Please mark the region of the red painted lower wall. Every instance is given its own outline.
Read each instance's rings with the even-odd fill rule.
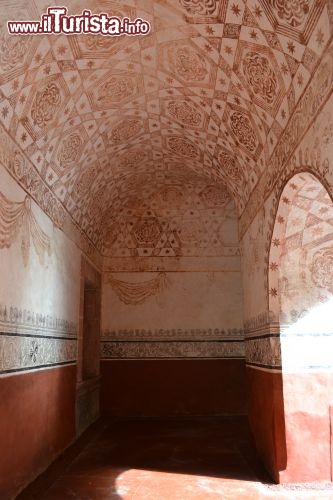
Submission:
[[[249,422],[257,449],[267,469],[275,481],[280,483],[322,481],[331,481],[332,463],[331,450],[332,446],[330,410],[330,403],[332,399],[333,373],[275,373],[247,367]]]
[[[248,412],[249,422],[257,449],[267,470],[275,481],[279,483],[279,471],[285,469],[287,460],[284,418],[283,387],[282,382],[282,374],[269,371],[264,371],[247,366]]]
[[[241,360],[226,360],[110,360],[101,362],[101,415],[116,416],[163,416],[186,415],[238,415],[246,413],[246,403],[245,362]]]
[[[286,435],[287,467],[280,471],[280,482],[289,482],[330,481],[331,477],[331,432],[330,405],[333,400],[333,373],[329,371],[318,372],[312,371],[302,373],[289,373],[283,374],[283,381],[284,403]]]
[[[47,467],[58,454],[68,446],[75,436],[75,401],[76,379],[76,366],[67,366],[59,368],[44,370],[23,374],[17,374],[0,378],[0,496],[1,500],[8,500],[13,498],[32,480]]]

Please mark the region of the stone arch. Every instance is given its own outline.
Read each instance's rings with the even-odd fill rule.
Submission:
[[[273,224],[270,242],[267,276],[268,302],[271,320],[271,329],[275,331],[272,341],[275,346],[275,351],[280,350],[280,367],[282,375],[282,394],[285,429],[286,464],[285,469],[279,471],[279,481],[290,481],[331,480],[330,438],[330,413],[332,414],[333,393],[331,388],[333,379],[333,364],[330,358],[333,341],[333,326],[330,321],[329,310],[332,310],[333,294],[333,205],[331,196],[320,179],[307,169],[299,173],[293,172],[281,187],[275,210],[271,211]],[[305,442],[311,449],[311,462],[304,452]]]

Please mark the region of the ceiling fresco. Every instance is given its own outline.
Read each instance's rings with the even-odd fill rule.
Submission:
[[[75,222],[102,253],[114,246],[119,234],[136,242],[137,249],[144,246],[131,230],[119,231],[124,217],[133,212],[135,226],[141,217],[147,233],[162,235],[160,216],[172,228],[175,220],[186,220],[185,198],[199,202],[201,212],[211,210],[218,188],[233,198],[238,215],[242,214],[252,192],[263,173],[296,105],[315,71],[331,36],[329,2],[305,0],[172,0],[86,1],[84,7],[95,13],[106,12],[120,17],[141,18],[151,22],[151,33],[145,36],[56,35],[22,36],[8,35],[6,23],[9,19],[21,20],[38,19],[52,3],[27,0],[2,0],[0,19],[0,123]],[[66,3],[70,14],[82,13],[82,2],[72,1]],[[158,245],[152,237],[149,249]]]

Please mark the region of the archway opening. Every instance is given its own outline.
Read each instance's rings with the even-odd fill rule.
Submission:
[[[331,448],[331,435],[333,392],[333,324],[332,317],[333,295],[333,204],[325,188],[312,174],[306,172],[294,176],[286,185],[281,195],[271,242],[268,279],[270,312],[278,322],[281,357],[287,462],[284,470],[279,471],[279,482],[318,481],[332,480]]]

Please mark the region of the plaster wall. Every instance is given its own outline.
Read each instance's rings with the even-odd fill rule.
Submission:
[[[200,271],[179,270],[166,272],[162,287],[140,304],[126,304],[117,290],[117,283],[151,283],[157,273],[140,272],[132,273],[112,273],[117,281],[108,284],[108,274],[104,275],[102,310],[101,368],[102,378],[101,404],[103,412],[110,415],[171,415],[244,414],[246,410],[244,351],[240,262],[239,257],[228,264],[228,268]],[[208,259],[200,263],[209,269],[210,263]]]
[[[47,467],[50,463],[75,437],[76,360],[77,356],[77,334],[79,317],[80,251],[50,220],[16,183],[0,165],[0,213],[1,217],[0,230],[0,397],[0,439],[1,445],[0,474],[0,497],[5,500],[13,498],[29,482]]]
[[[281,323],[295,323],[290,320],[290,309],[302,309],[303,316],[309,308],[309,301],[300,302],[301,308],[288,297],[287,279],[292,280],[296,267],[287,272],[277,287],[274,274],[278,273],[282,263],[270,255],[270,248],[277,249],[286,243],[273,235],[274,223],[278,226],[283,224],[280,207],[288,203],[288,196],[280,198],[283,189],[288,180],[299,172],[310,172],[323,184],[332,199],[333,187],[333,99],[329,92],[327,101],[320,110],[319,104],[324,88],[329,88],[333,80],[326,75],[321,87],[314,91],[310,88],[303,104],[305,108],[295,121],[300,120],[287,133],[279,164],[275,161],[276,171],[271,165],[252,202],[257,205],[256,212],[250,223],[242,234],[242,256],[246,355],[249,402],[249,418],[258,449],[273,477],[278,481],[290,481],[327,480],[331,479],[330,462],[329,407],[332,401],[329,391],[332,366],[319,366],[316,359],[312,358],[317,371],[312,374],[304,365],[303,349],[294,345],[293,358],[290,351],[286,359],[286,348],[293,340],[286,337],[282,343],[282,358],[279,335]],[[316,222],[313,217],[308,231],[323,232],[323,242],[326,250],[331,245],[327,220],[324,224],[320,215]],[[309,444],[315,456],[311,462],[307,461],[303,452],[305,440]],[[329,258],[325,262],[326,269],[324,273],[326,281],[332,267]],[[286,163],[287,152],[293,141],[299,140]],[[306,120],[314,116],[319,113],[305,131]],[[312,266],[303,263],[303,272],[308,274]],[[313,297],[310,309],[318,303],[317,297]],[[328,63],[322,70],[324,75],[332,65]],[[326,295],[330,291],[322,288],[319,295]],[[285,256],[290,260],[293,251],[288,251]],[[313,287],[311,293],[318,294]],[[302,263],[298,258],[297,267]],[[301,290],[298,283],[297,294]],[[313,329],[312,335],[319,333]]]

